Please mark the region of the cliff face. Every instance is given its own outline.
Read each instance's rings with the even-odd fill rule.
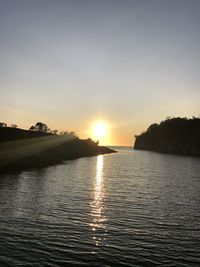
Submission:
[[[94,142],[90,139],[84,140],[77,138],[73,138],[69,136],[61,136],[48,134],[37,132],[32,132],[19,129],[5,128],[0,128],[0,171],[6,172],[14,170],[22,170],[32,168],[43,167],[60,163],[66,160],[77,159],[75,158],[85,157],[116,152],[106,147],[99,146]]]
[[[196,156],[200,156],[200,118],[186,119],[188,118],[172,118],[161,122],[160,124],[152,124],[147,130],[147,131],[136,137],[135,143],[134,145],[134,149],[155,151],[158,152],[175,154]]]

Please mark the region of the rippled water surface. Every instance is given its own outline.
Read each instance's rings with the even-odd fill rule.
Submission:
[[[149,152],[120,149],[118,154],[114,154],[80,159],[64,163],[66,164],[14,174],[0,176],[0,266],[155,266],[181,266],[200,266],[200,175],[200,159],[196,158],[167,155]]]

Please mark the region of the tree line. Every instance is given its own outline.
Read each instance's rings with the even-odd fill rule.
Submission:
[[[69,136],[78,137],[78,135],[73,131],[60,131],[60,132],[56,129],[53,130],[48,127],[47,124],[46,124],[42,122],[37,122],[36,124],[31,126],[29,129],[29,131],[41,132],[46,133],[57,135],[66,136],[66,135]],[[7,123],[3,122],[0,122],[0,127],[6,127],[17,128],[19,127],[15,124],[11,124],[10,127]]]
[[[7,123],[3,122],[0,122],[0,127],[9,127]],[[16,128],[19,127],[15,124],[11,124],[10,127],[12,128]]]
[[[191,119],[179,117],[175,118],[168,117],[159,124],[155,123],[150,125],[147,130],[140,135],[136,137],[134,148],[137,149],[151,150],[161,152],[170,153],[191,155],[198,156],[200,155],[200,117],[192,117]]]

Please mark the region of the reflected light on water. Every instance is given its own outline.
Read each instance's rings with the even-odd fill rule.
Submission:
[[[97,158],[96,173],[96,186],[98,190],[98,192],[101,188],[101,184],[103,176],[103,155],[99,155]]]
[[[92,229],[93,233],[93,238],[95,241],[95,245],[98,246],[105,240],[106,232],[107,232],[105,224],[106,220],[106,218],[104,214],[104,195],[103,174],[103,155],[99,155],[97,158],[96,171],[95,182],[94,187],[93,200],[91,203],[92,212],[91,210],[92,218],[92,222],[90,225]]]

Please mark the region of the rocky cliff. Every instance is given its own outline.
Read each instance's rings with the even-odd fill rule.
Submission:
[[[136,136],[134,147],[134,149],[155,151],[158,152],[175,154],[196,156],[200,156],[200,118],[193,117],[192,119],[182,118],[169,118],[163,121],[159,124],[154,123],[144,132],[138,136]]]

